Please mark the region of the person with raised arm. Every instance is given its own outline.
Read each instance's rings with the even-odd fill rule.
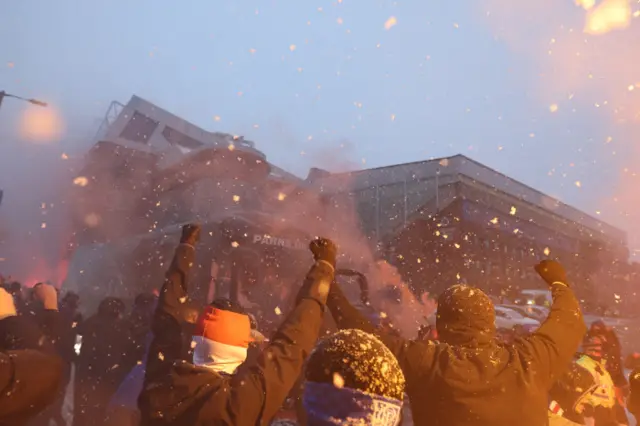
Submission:
[[[236,426],[265,424],[275,415],[302,371],[303,364],[317,340],[328,295],[334,276],[337,248],[330,240],[320,239],[311,242],[310,249],[315,261],[298,293],[295,306],[269,341],[255,363],[248,368],[237,369],[245,361],[248,345],[253,340],[250,318],[237,303],[219,298],[197,315],[188,300],[188,276],[194,262],[195,250],[200,237],[200,226],[186,225],[161,291],[152,326],[154,336],[148,357],[146,375],[142,391],[138,400],[143,426],[188,425],[232,425]]]
[[[436,323],[439,341],[410,341],[375,328],[345,297],[337,284],[333,283],[327,304],[338,326],[343,329],[356,328],[377,335],[396,357],[407,381],[406,386],[415,425],[452,426],[464,425],[485,426],[537,426],[547,424],[548,394],[552,384],[569,366],[586,330],[579,304],[569,284],[564,268],[557,261],[545,260],[534,267],[552,291],[553,303],[547,319],[533,334],[508,344],[500,343],[496,337],[494,304],[480,289],[465,285],[453,285],[439,296]]]

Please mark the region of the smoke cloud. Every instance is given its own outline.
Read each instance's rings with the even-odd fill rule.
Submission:
[[[539,71],[537,79],[529,82],[532,88],[531,94],[550,106],[550,112],[576,111],[591,111],[606,135],[596,146],[585,148],[594,150],[593,157],[601,160],[591,168],[595,175],[603,165],[612,165],[618,169],[618,179],[594,210],[602,211],[602,218],[629,231],[631,255],[640,255],[640,200],[637,196],[640,150],[638,140],[640,133],[640,58],[633,45],[640,35],[638,5],[628,0],[579,0],[575,3],[546,0],[531,2],[516,2],[505,0],[483,0],[481,20],[490,27],[496,38],[527,61],[530,65]]]

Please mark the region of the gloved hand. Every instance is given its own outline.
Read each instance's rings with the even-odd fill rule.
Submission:
[[[337,254],[337,248],[334,242],[328,239],[324,238],[318,238],[309,243],[309,248],[313,255],[315,261],[323,261],[329,263],[335,270]]]
[[[188,305],[184,307],[183,314],[183,320],[187,323],[192,324],[196,324],[200,314],[198,309],[192,306]]]
[[[198,243],[200,239],[201,229],[200,225],[196,224],[187,224],[182,227],[182,235],[180,241],[181,244],[186,244],[194,246]]]
[[[335,265],[337,254],[337,249],[334,243],[328,239],[317,239],[310,243],[309,247],[313,254],[316,261],[324,264],[324,267],[315,267],[311,269],[297,295],[296,301],[299,302],[303,299],[312,299],[317,301],[325,307],[335,272]]]
[[[566,272],[563,266],[559,262],[552,260],[543,260],[534,267],[536,271],[546,283],[550,286],[556,283],[560,283],[569,286],[567,279]]]
[[[17,316],[17,311],[15,305],[13,296],[4,289],[5,288],[0,287],[0,320],[13,316]]]
[[[44,283],[40,283],[33,287],[33,298],[41,302],[46,310],[58,310],[58,297],[56,289],[51,285]]]

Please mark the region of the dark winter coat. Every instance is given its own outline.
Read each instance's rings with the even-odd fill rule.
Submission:
[[[60,317],[56,310],[42,310],[35,314],[27,313],[23,315],[8,317],[0,321],[0,425],[21,426],[39,414],[56,399],[63,375],[63,363],[56,353],[55,345],[59,336]]]
[[[19,351],[0,352],[0,426],[20,426],[26,424],[28,420],[34,417],[56,399],[58,389],[62,379],[62,361],[58,356],[31,350],[17,350]]]
[[[139,399],[139,406],[144,426],[188,425],[192,426],[217,425],[229,425],[238,426],[264,424],[275,415],[298,377],[304,361],[316,342],[323,316],[323,308],[316,300],[304,299],[295,307],[275,334],[254,365],[241,369],[235,375],[222,375],[205,368],[193,366],[189,352],[191,333],[188,327],[183,325],[190,309],[185,301],[187,294],[187,276],[194,260],[194,247],[181,244],[177,249],[161,293],[153,327],[154,339],[150,350],[144,387]],[[327,265],[316,264],[306,278],[312,280],[331,280],[333,273]]]
[[[129,345],[129,334],[124,321],[119,318],[121,310],[120,303],[117,299],[107,298],[101,302],[100,307],[97,314],[82,322],[78,328],[78,332],[82,337],[82,346],[76,362],[74,389],[74,426],[87,426],[100,425],[104,422],[107,406],[111,398],[128,372],[123,362]]]
[[[328,305],[340,328],[359,328],[365,331],[376,333],[396,356],[407,380],[407,392],[410,398],[413,417],[416,425],[451,426],[473,425],[478,426],[537,426],[547,424],[548,392],[553,382],[569,365],[586,329],[578,303],[571,288],[555,284],[552,289],[554,301],[548,318],[534,334],[509,345],[500,344],[492,333],[476,333],[472,327],[468,327],[466,336],[460,335],[460,344],[455,345],[432,342],[413,342],[378,331],[350,305],[338,286],[334,285],[331,290]],[[465,324],[461,324],[457,332],[464,333]]]
[[[32,349],[52,354],[56,354],[56,345],[60,335],[60,316],[57,310],[43,310],[36,313],[25,313],[17,316],[13,316],[0,320],[0,350],[13,350]]]

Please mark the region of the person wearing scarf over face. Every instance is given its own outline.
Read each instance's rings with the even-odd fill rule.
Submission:
[[[299,291],[295,306],[272,336],[254,363],[246,368],[237,368],[245,361],[250,343],[256,340],[250,319],[237,304],[220,300],[208,306],[194,319],[195,310],[188,299],[188,274],[195,261],[195,248],[200,238],[200,227],[196,225],[185,225],[160,295],[152,326],[153,338],[147,360],[146,373],[141,393],[138,399],[142,426],[207,426],[211,425],[252,426],[266,423],[274,417],[302,370],[304,362],[317,340],[323,318],[325,302],[334,277],[337,248],[330,240],[318,239],[312,242],[309,247],[315,261]]]
[[[405,382],[404,376],[396,359],[386,346],[374,336],[359,330],[342,330],[320,341],[310,355],[306,368],[303,401],[306,418],[302,424],[309,426],[354,426],[359,425],[382,426],[397,426],[401,420]]]

